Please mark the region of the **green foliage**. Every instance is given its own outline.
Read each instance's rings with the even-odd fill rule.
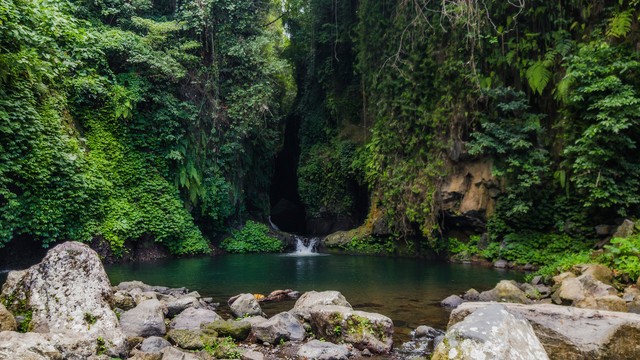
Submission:
[[[347,243],[339,246],[346,252],[357,254],[380,255],[391,255],[396,253],[397,245],[393,238],[386,237],[382,238],[371,236],[362,236],[356,235]]]
[[[611,240],[610,245],[605,245],[606,252],[603,255],[601,261],[614,270],[616,275],[620,277],[636,282],[640,276],[640,235],[634,235],[627,238],[615,238]]]
[[[225,250],[232,253],[254,253],[277,252],[281,252],[283,249],[283,243],[278,239],[268,235],[269,228],[263,224],[251,221],[247,221],[243,228],[232,232],[232,236],[222,241],[220,247]]]
[[[212,343],[206,343],[203,349],[206,352],[210,355],[216,358],[233,359],[242,359],[242,352],[240,349],[231,337],[225,337],[223,338],[216,338]]]
[[[534,274],[530,275],[532,277],[535,275],[540,275],[548,279],[563,272],[571,270],[575,265],[582,264],[587,264],[596,262],[591,258],[591,251],[584,250],[576,253],[570,252],[556,255],[558,256],[552,258]]]

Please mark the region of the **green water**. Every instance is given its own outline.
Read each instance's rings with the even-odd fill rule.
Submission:
[[[449,313],[438,305],[440,301],[453,293],[462,293],[472,287],[480,291],[492,288],[499,280],[506,279],[520,280],[522,274],[502,271],[470,265],[437,263],[414,259],[327,255],[313,256],[262,255],[228,255],[217,257],[173,260],[139,264],[124,264],[108,266],[107,271],[113,284],[130,280],[139,280],[151,285],[159,285],[173,287],[185,287],[199,292],[202,296],[211,297],[221,304],[220,313],[228,311],[226,304],[227,298],[240,293],[258,293],[267,294],[273,290],[290,288],[302,292],[308,291],[339,290],[354,307],[360,310],[381,313],[394,320],[398,341],[407,340],[409,331],[420,325],[427,325],[442,329],[446,327]],[[294,301],[262,304],[263,310],[270,315],[293,308]]]

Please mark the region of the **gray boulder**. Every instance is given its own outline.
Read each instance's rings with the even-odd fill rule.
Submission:
[[[186,296],[175,299],[170,300],[172,301],[167,301],[167,317],[171,318],[177,315],[186,309],[192,307],[196,308],[200,307],[200,303],[198,299],[194,296]]]
[[[297,316],[309,320],[309,313],[311,309],[317,306],[333,305],[346,307],[352,309],[351,305],[341,293],[337,291],[325,291],[321,292],[311,291],[303,294],[296,302],[293,308],[290,312]]]
[[[171,346],[171,343],[161,337],[153,336],[145,339],[142,343],[140,347],[140,351],[147,353],[155,353],[159,352],[166,347]]]
[[[182,351],[174,347],[167,347],[162,350],[162,360],[203,360],[196,355],[192,353]]]
[[[234,299],[229,305],[232,313],[235,317],[240,318],[247,316],[259,316],[263,314],[262,310],[258,302],[255,297],[251,294],[241,294]]]
[[[173,329],[189,329],[193,330],[200,329],[201,325],[213,322],[217,320],[223,320],[215,311],[205,309],[187,308],[178,315],[171,321],[170,326]]]
[[[450,327],[445,335],[444,339],[435,349],[432,360],[455,359],[468,359],[481,360],[486,359],[537,360],[549,359],[548,355],[535,334],[532,327],[527,320],[516,317],[508,312],[503,305],[493,304],[472,313],[462,321]]]
[[[62,360],[64,355],[48,340],[45,334],[33,333],[19,333],[11,331],[2,331],[0,334],[0,360],[15,360],[19,359],[38,360]]]
[[[299,358],[312,360],[348,360],[350,351],[345,346],[317,340],[313,340],[300,347],[297,353]]]
[[[14,331],[17,329],[17,325],[16,320],[12,313],[7,310],[5,306],[1,303],[0,304],[0,331]]]
[[[24,271],[10,273],[7,281],[3,287],[0,299],[13,313],[18,314],[27,312],[31,313],[30,331],[42,333],[59,334],[57,338],[64,339],[64,344],[59,344],[61,349],[66,346],[77,352],[82,348],[82,356],[89,356],[98,350],[98,338],[102,343],[101,350],[112,356],[118,356],[126,350],[125,338],[115,314],[110,307],[109,300],[113,293],[109,280],[97,253],[84,244],[76,242],[67,242],[50,249],[41,262]],[[73,339],[84,344],[91,344],[89,349],[83,345],[70,343]]]
[[[160,301],[154,299],[150,299],[142,302],[132,309],[123,313],[120,319],[122,330],[128,337],[138,337],[163,336],[166,332],[166,327],[164,319],[165,309]]]
[[[304,328],[297,318],[287,312],[282,312],[263,322],[256,324],[252,327],[253,332],[258,340],[275,345],[281,341],[300,341],[304,339],[306,334]]]
[[[501,280],[493,289],[480,293],[479,298],[480,301],[509,302],[512,303],[527,303],[528,301],[526,294],[511,281],[506,280]]]
[[[506,303],[502,305],[512,314],[526,318],[531,324],[538,338],[552,360],[583,359],[640,359],[640,347],[638,347],[638,338],[640,338],[640,315],[627,313],[605,311],[545,304],[526,305]],[[461,321],[467,316],[479,309],[484,309],[492,303],[464,303],[451,312],[449,327]]]
[[[457,307],[459,305],[465,301],[459,296],[457,295],[450,295],[450,296],[441,301],[440,304],[442,307],[453,308]]]
[[[313,332],[318,337],[327,339],[329,341],[337,343],[348,343],[361,350],[368,350],[373,353],[380,354],[386,354],[392,349],[393,325],[392,320],[383,315],[379,314],[360,311],[355,311],[348,307],[332,305],[326,306],[316,306],[310,309],[310,321]]]

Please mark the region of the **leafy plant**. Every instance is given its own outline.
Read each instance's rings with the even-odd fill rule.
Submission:
[[[247,221],[243,228],[232,232],[232,236],[222,241],[220,247],[232,253],[280,252],[283,248],[283,243],[279,240],[268,235],[269,230],[267,226],[263,224],[251,221]]]
[[[630,280],[635,282],[640,276],[640,235],[634,235],[627,238],[615,238],[611,240],[610,245],[605,245],[606,252],[602,255],[602,261],[613,269],[617,276],[626,277]]]

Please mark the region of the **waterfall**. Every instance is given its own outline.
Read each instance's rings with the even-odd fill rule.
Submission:
[[[295,236],[296,242],[296,250],[295,254],[300,255],[305,255],[316,254],[315,250],[320,238],[306,238],[298,236]]]

